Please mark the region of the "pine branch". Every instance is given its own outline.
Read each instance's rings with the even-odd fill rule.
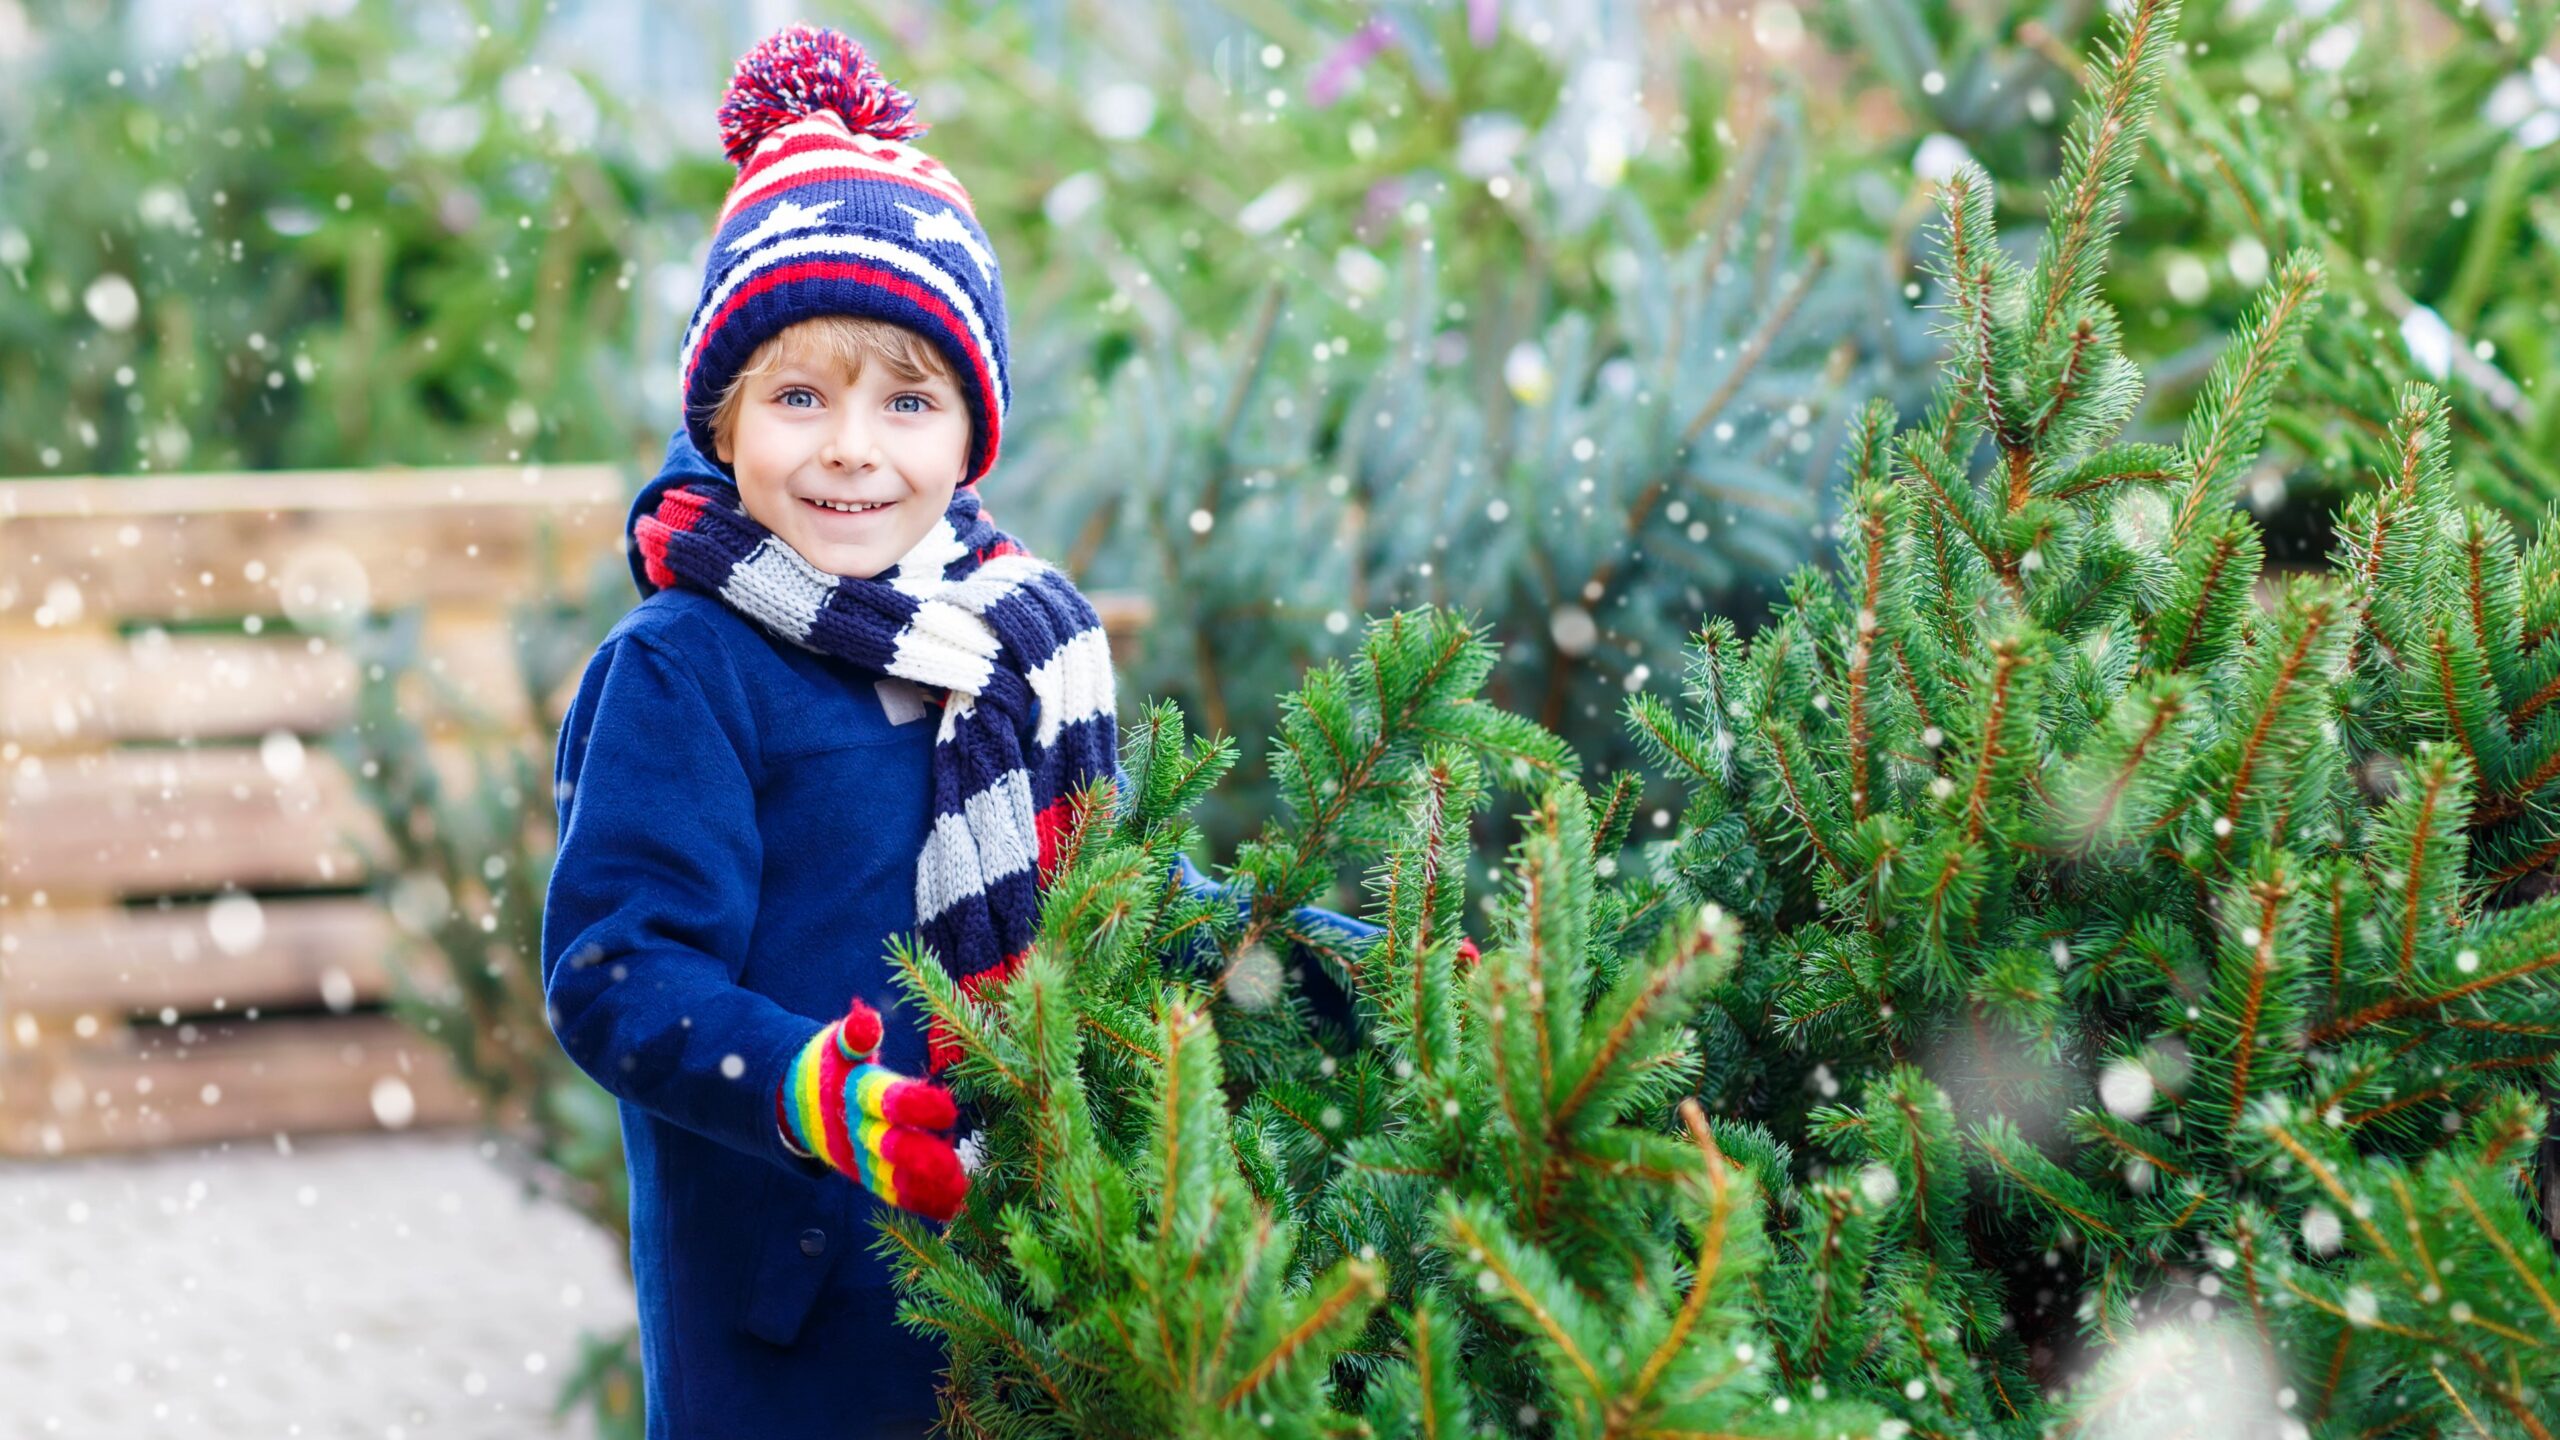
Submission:
[[[2084,316],[2074,324],[2063,362],[2044,404],[2027,426],[2026,443],[2019,447],[2020,452],[2032,455],[2050,431],[2054,422],[2080,395],[2096,362],[2097,330],[2095,322]],[[2012,501],[2011,509],[2022,508],[2025,495],[2015,495]]]
[[[2084,1236],[2116,1242],[2123,1238],[2122,1228],[2088,1187],[2035,1152],[2005,1119],[1994,1119],[1976,1130],[1972,1136],[1977,1152],[1988,1161],[2002,1185],[2027,1196],[2041,1207],[2070,1222]]]
[[[1884,569],[1887,527],[1887,491],[1872,483],[1851,501],[1860,563],[1854,647],[1847,677],[1848,782],[1854,823],[1866,821],[1874,778],[1869,759],[1871,740],[1869,678],[1880,630],[1879,608],[1885,603]],[[1892,422],[1891,410],[1873,405],[1863,418],[1853,454],[1872,457],[1884,450],[1883,432]]]
[[[1902,473],[1917,487],[1939,513],[1954,524],[1979,557],[2015,591],[2016,582],[2009,555],[1996,538],[1995,521],[1980,510],[1970,484],[1947,448],[1915,431],[1901,437]]]
[[[2555,1300],[2552,1288],[2525,1261],[2518,1248],[2503,1235],[2470,1185],[2457,1175],[2447,1174],[2442,1183],[2452,1194],[2476,1227],[2476,1233],[2495,1250],[2510,1272],[2532,1297],[2556,1330],[2560,1332],[2560,1300]]]
[[[2184,536],[2202,517],[2227,509],[2239,473],[2257,451],[2276,383],[2291,368],[2322,285],[2322,270],[2308,252],[2297,252],[2282,263],[2271,289],[2262,295],[2241,326],[2234,348],[2224,350],[2189,421],[2183,447],[2191,480],[2172,527],[2172,538]]]
[[[1520,1274],[1521,1247],[1499,1232],[1484,1216],[1453,1204],[1444,1213],[1444,1222],[1453,1241],[1476,1264],[1495,1277],[1496,1289],[1522,1311],[1555,1354],[1570,1366],[1588,1394],[1597,1395],[1604,1389],[1598,1371],[1564,1324]]]
[[[2156,100],[2159,73],[2178,24],[2176,0],[2136,0],[2111,57],[2102,51],[2095,67],[2105,72],[2097,91],[2080,107],[2066,143],[2064,168],[2056,179],[2048,206],[2052,227],[2037,265],[2034,341],[2040,347],[2069,308],[2082,303],[2106,264],[2108,240],[2134,165],[2135,146]]]
[[[1674,928],[1670,955],[1630,974],[1616,992],[1602,1001],[1590,1018],[1600,1029],[1599,1037],[1576,1062],[1577,1079],[1550,1113],[1549,1127],[1562,1138],[1587,1101],[1609,1088],[1625,1057],[1649,1036],[1687,1016],[1696,992],[1722,975],[1732,962],[1736,937],[1721,908],[1710,903],[1691,926]]]
[[[2308,684],[2331,644],[2339,617],[2339,602],[2327,592],[2316,593],[2308,600],[2299,599],[2299,586],[2295,596],[2289,596],[2285,619],[2290,638],[2282,640],[2278,658],[2266,680],[2263,696],[2257,703],[2255,721],[2233,757],[2232,776],[2218,826],[2218,849],[2227,852],[2244,804],[2250,799],[2253,773],[2267,760],[2271,741],[2284,725],[2307,711]]]
[[[1704,1165],[1706,1223],[1701,1227],[1689,1291],[1669,1331],[1648,1356],[1629,1387],[1612,1406],[1618,1414],[1633,1414],[1645,1405],[1669,1364],[1694,1331],[1716,1280],[1722,1261],[1731,1210],[1731,1169],[1716,1146],[1702,1109],[1694,1099],[1684,1099],[1678,1108],[1679,1119],[1701,1151]]]
[[[2149,823],[2158,805],[2138,795],[2145,779],[2177,768],[2179,758],[2173,747],[2181,747],[2189,713],[2189,689],[2181,677],[2173,676],[2125,695],[2114,709],[2106,735],[2084,755],[2058,788],[2065,795],[2097,795],[2096,803],[2082,816],[2065,819],[2054,830],[2054,843],[2063,851],[2086,853],[2106,841],[2133,833]]]
[[[2553,951],[2436,992],[2395,996],[2311,1030],[2306,1038],[2313,1044],[2330,1044],[2376,1025],[2409,1018],[2430,1017],[2452,1003],[2526,977],[2560,968],[2560,951]]]
[[[2185,478],[2187,473],[2173,447],[2149,444],[2111,445],[2081,460],[2040,487],[2037,494],[2058,500],[2078,500],[2118,485],[2164,483]]]
[[[2392,1246],[2371,1217],[2371,1206],[2359,1203],[2335,1168],[2294,1135],[2288,1120],[2281,1112],[2265,1113],[2254,1122],[2254,1128],[2264,1137],[2272,1140],[2336,1202],[2339,1210],[2359,1228],[2372,1252],[2391,1266],[2405,1282],[2414,1278],[2409,1262]]]
[[[1963,808],[1965,820],[1964,839],[1968,845],[1982,840],[1987,823],[1995,773],[2019,751],[2014,736],[2008,733],[2015,723],[2011,718],[2012,707],[2018,705],[2017,686],[2029,659],[2016,639],[2005,637],[1992,645],[1989,699],[1972,779]]]
[[[1296,1360],[1326,1335],[1342,1328],[1355,1307],[1375,1304],[1385,1293],[1374,1267],[1357,1261],[1347,1261],[1315,1289],[1317,1293],[1302,1319],[1281,1335],[1221,1397],[1217,1408],[1230,1411],[1253,1395],[1283,1367]]]

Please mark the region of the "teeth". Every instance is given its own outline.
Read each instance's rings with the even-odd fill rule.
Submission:
[[[882,507],[888,502],[860,503],[831,502],[820,500],[813,500],[809,502],[831,509],[847,513],[862,513]]]

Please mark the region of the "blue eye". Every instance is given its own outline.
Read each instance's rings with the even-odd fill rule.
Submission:
[[[916,409],[901,409],[897,413],[912,414],[924,413],[932,407],[926,397],[912,393],[906,393],[893,397],[891,403],[895,407],[907,401],[915,401],[920,408]]]
[[[793,397],[806,397],[813,401],[817,398],[814,393],[803,388],[793,387],[783,391],[776,397],[779,402],[789,405]],[[796,406],[792,408],[807,408]]]

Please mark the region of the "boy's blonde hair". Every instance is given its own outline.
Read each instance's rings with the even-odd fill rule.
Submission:
[[[834,367],[855,378],[875,359],[900,379],[914,384],[937,379],[966,394],[949,361],[933,343],[918,332],[890,322],[860,316],[828,314],[793,323],[764,341],[720,394],[710,425],[721,449],[732,442],[736,418],[750,382],[796,362],[819,367]]]

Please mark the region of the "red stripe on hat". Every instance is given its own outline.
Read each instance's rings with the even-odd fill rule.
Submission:
[[[948,177],[949,171],[933,156],[911,144],[853,132],[836,115],[822,111],[783,128],[750,155],[742,172],[745,176],[780,160],[822,149],[848,149],[882,163],[900,166],[923,175]]]
[[[838,134],[816,133],[797,136],[773,153],[759,154],[741,174],[721,206],[715,228],[726,226],[740,211],[772,195],[822,180],[863,179],[898,185],[955,205],[975,220],[974,206],[966,189],[935,162],[905,167],[894,152],[867,150]],[[823,152],[847,153],[860,158],[780,177],[771,177],[769,171],[796,158]]]
[[[988,366],[965,322],[936,294],[899,273],[869,263],[834,260],[812,260],[782,266],[762,274],[734,293],[707,325],[687,367],[685,381],[688,388],[701,356],[708,351],[722,323],[753,298],[781,285],[809,279],[841,278],[871,285],[912,300],[944,323],[957,338],[971,361],[982,396],[987,397],[990,419],[1000,414]]]
[[[966,188],[936,159],[915,148],[890,144],[868,145],[846,134],[840,123],[830,130],[810,131],[797,128],[777,147],[757,151],[733,187],[732,201],[724,205],[724,214],[734,210],[736,194],[756,182],[761,172],[798,156],[830,150],[850,150],[870,160],[894,167],[902,174],[921,178],[925,183],[955,192],[965,209],[969,204]],[[879,173],[875,167],[864,167],[867,173]]]
[[[847,279],[882,289],[913,301],[944,324],[970,360],[982,398],[987,430],[987,454],[971,480],[993,468],[1001,424],[1002,405],[986,361],[967,326],[941,297],[897,272],[869,263],[838,260],[811,260],[781,266],[760,275],[740,288],[709,321],[685,368],[684,387],[689,393],[693,376],[724,322],[753,298],[782,285],[810,279]]]

